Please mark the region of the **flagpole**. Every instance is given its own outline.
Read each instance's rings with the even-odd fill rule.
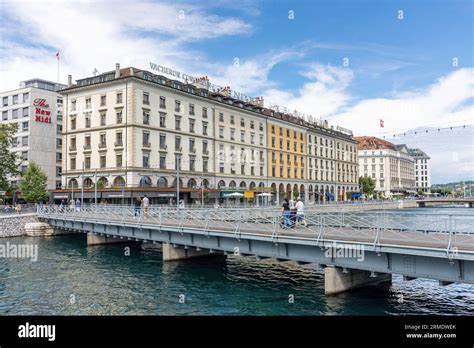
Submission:
[[[60,51],[58,50],[56,57],[57,55],[57,83],[59,84],[60,69],[60,65],[59,54]]]

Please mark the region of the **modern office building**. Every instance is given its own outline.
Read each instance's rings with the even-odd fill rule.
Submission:
[[[21,173],[25,171],[29,162],[34,162],[40,166],[48,176],[48,189],[61,188],[61,172],[62,154],[61,150],[62,134],[62,97],[56,92],[67,86],[39,79],[31,79],[20,83],[20,88],[0,93],[1,106],[0,104],[1,123],[17,124],[17,131],[11,151],[17,152],[20,160],[19,167]],[[21,177],[11,177],[12,184],[19,187]],[[21,192],[17,191],[17,195],[21,196]]]
[[[415,183],[417,192],[427,193],[431,193],[431,178],[430,157],[423,151],[417,148],[411,148],[407,150],[414,159]]]
[[[363,136],[354,138],[358,143],[358,151],[359,171],[361,176],[371,176],[376,182],[375,191],[383,196],[388,197],[399,194],[411,194],[415,193],[414,159],[410,154],[406,145],[396,145],[384,140],[374,137]]]
[[[94,186],[96,182],[100,200],[105,199],[115,203],[128,202],[135,197],[147,194],[153,203],[170,203],[176,200],[178,181],[181,199],[187,202],[199,201],[204,197],[211,201],[241,196],[246,200],[256,200],[258,194],[272,194],[271,199],[279,203],[283,196],[300,196],[307,201],[337,199],[337,194],[326,196],[325,192],[336,192],[343,184],[345,192],[358,191],[356,144],[350,134],[335,130],[325,124],[318,124],[263,107],[263,97],[245,101],[232,97],[228,87],[212,93],[202,81],[187,83],[131,67],[121,69],[117,63],[115,70],[96,76],[78,80],[73,85],[71,76],[67,87],[61,91],[64,99],[65,115],[63,122],[63,189],[53,193],[56,198],[81,194],[87,201],[95,197]],[[308,135],[315,141],[324,138],[323,145],[312,144],[313,151],[333,146],[333,152],[323,151],[316,157],[334,162],[333,176],[318,174],[317,170],[309,171],[308,160]],[[337,143],[346,154],[345,160],[338,160],[336,153]],[[336,172],[337,162],[341,165],[339,180]],[[349,175],[349,162],[353,170]]]

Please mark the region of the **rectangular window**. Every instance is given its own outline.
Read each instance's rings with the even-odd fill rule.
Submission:
[[[250,140],[251,144],[255,144],[255,135],[256,134],[252,133],[250,135]]]
[[[18,95],[13,95],[12,102],[13,106],[14,105],[18,104]]]
[[[84,163],[85,169],[90,169],[91,167],[91,158],[90,156],[86,156],[85,158],[85,162]]]
[[[219,127],[219,138],[222,139],[224,138],[224,127]]]
[[[150,101],[149,103],[149,93],[145,92],[143,92],[143,104],[145,105],[149,105]]]
[[[118,168],[122,167],[122,154],[117,154],[116,157],[116,167],[120,167]]]
[[[143,124],[148,125],[150,124],[150,112],[147,110],[143,110]]]
[[[250,128],[252,129],[256,128],[254,126],[254,121],[252,121],[254,120],[250,121]]]
[[[26,121],[22,123],[22,130],[24,131],[28,131],[29,127],[29,123],[30,122]]]
[[[142,164],[144,168],[149,168],[149,155],[148,153],[144,153],[142,157]]]
[[[207,173],[208,171],[208,160],[204,159],[203,162],[203,168],[202,168],[204,173]]]
[[[61,162],[62,160],[62,154],[61,152],[57,152],[56,155],[56,162]]]
[[[175,151],[181,152],[182,151],[181,144],[181,138],[179,137],[175,137]]]
[[[28,153],[27,151],[23,151],[21,154],[21,159],[25,161],[28,160]]]
[[[115,146],[121,146],[123,145],[123,141],[122,132],[117,132],[116,135],[116,141]]]
[[[189,152],[194,153],[196,152],[195,144],[195,140],[193,139],[189,139]]]
[[[191,133],[195,133],[195,120],[193,119],[189,119],[189,132]]]
[[[241,137],[240,138],[241,142],[245,142],[245,132],[243,131],[241,131]]]
[[[230,115],[230,124],[235,124],[234,116],[232,115]]]
[[[30,98],[30,96],[28,92],[24,93],[23,94],[23,100],[24,104],[25,102],[29,102]]]
[[[175,100],[175,110],[176,112],[180,112],[181,108],[181,102],[179,100]]]
[[[219,173],[224,173],[224,163],[220,163],[219,166]]]
[[[143,131],[143,146],[149,146],[150,144],[149,139],[150,141],[150,133],[147,131]]]
[[[13,111],[12,109],[12,119],[17,119],[18,117],[18,109],[14,109]]]
[[[71,100],[71,112],[76,111],[76,100]]]
[[[221,111],[219,114],[219,122],[224,122],[224,115]]]
[[[160,96],[160,105],[159,103],[160,108],[166,108],[166,98],[162,96]]]
[[[207,141],[203,141],[202,146],[204,156],[205,155],[209,154],[208,153],[208,143]]]
[[[175,116],[175,129],[177,130],[181,130],[180,124],[181,120],[181,117],[179,116]]]
[[[86,98],[85,101],[86,105],[86,109],[90,109],[91,107],[91,98]]]
[[[85,121],[85,128],[90,128],[91,126],[91,120],[89,116],[86,116]]]
[[[123,120],[122,119],[122,110],[121,110],[117,112],[116,115],[116,122],[117,124],[121,124]]]
[[[5,106],[8,106],[8,97],[3,97],[3,104],[1,105]]]
[[[2,114],[2,119],[3,121],[8,120],[8,111],[3,111]]]
[[[23,111],[22,116],[24,117],[28,117],[29,115],[29,109],[30,108],[26,107],[22,109],[24,110]]]
[[[240,121],[240,125],[241,127],[245,127],[245,122],[244,118],[241,118]]]
[[[166,157],[165,155],[161,155],[160,157],[159,164],[160,169],[166,169]]]
[[[105,155],[101,155],[100,158],[100,168],[106,168],[106,157]]]
[[[101,133],[100,136],[100,142],[99,147],[101,148],[105,148],[106,146],[106,133]]]
[[[202,116],[203,118],[207,118],[208,117],[207,108],[203,107],[202,110]]]
[[[106,106],[106,95],[101,95],[100,100],[100,106]]]
[[[235,140],[235,130],[233,129],[231,129],[230,134],[230,138],[231,140]]]
[[[190,115],[194,115],[195,114],[194,109],[194,104],[189,104],[189,113]]]
[[[28,136],[24,136],[23,138],[22,136],[22,146],[28,146]]]
[[[208,135],[208,122],[204,122],[204,120],[202,123],[203,135]]]
[[[160,112],[160,127],[165,128],[166,128],[166,113]]]
[[[189,164],[189,170],[193,172],[195,171],[195,159],[191,158],[190,157]]]
[[[75,170],[76,168],[76,158],[71,158],[70,161],[70,168],[71,170]]]
[[[100,113],[100,124],[101,126],[105,126],[106,124],[106,114],[107,113],[104,112]]]
[[[160,134],[160,149],[165,149],[167,148],[166,143],[166,135],[164,134]]]
[[[122,92],[117,92],[116,97],[116,102],[117,104],[121,104],[122,102]]]

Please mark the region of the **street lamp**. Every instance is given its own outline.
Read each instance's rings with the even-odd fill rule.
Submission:
[[[180,156],[178,155],[176,155],[176,183],[177,201],[177,208],[181,207],[180,206],[179,202],[180,188],[179,167],[180,169]]]

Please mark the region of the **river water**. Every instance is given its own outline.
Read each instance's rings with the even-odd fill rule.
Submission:
[[[129,256],[124,244],[90,247],[86,247],[85,235],[70,235],[47,238],[36,238],[22,237],[1,239],[0,243],[32,243],[38,246],[38,260],[6,258],[0,260],[0,315],[384,315],[419,314],[474,315],[474,285],[456,284],[440,287],[437,281],[421,279],[405,282],[398,275],[394,275],[391,285],[373,286],[356,290],[332,297],[324,296],[324,274],[308,266],[303,267],[274,261],[258,261],[251,257],[230,256],[225,260],[198,259],[182,262],[162,263],[160,250],[144,250],[139,246],[131,246]],[[474,217],[474,209],[460,208],[424,208],[423,213],[463,215],[467,218]],[[403,211],[413,219],[417,219],[417,208]]]

